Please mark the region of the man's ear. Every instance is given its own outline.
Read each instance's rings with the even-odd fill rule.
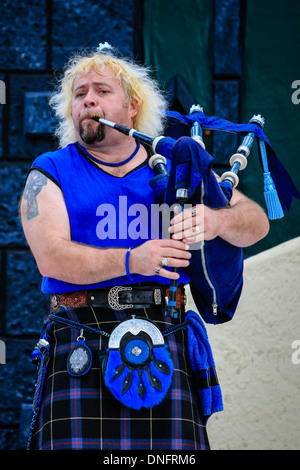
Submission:
[[[130,116],[132,120],[137,114],[139,109],[138,101],[136,99],[132,99],[130,102],[129,106],[130,110]]]

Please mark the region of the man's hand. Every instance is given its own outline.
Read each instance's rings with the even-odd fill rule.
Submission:
[[[183,242],[170,239],[165,239],[161,240],[150,240],[135,248],[131,251],[130,260],[130,273],[138,273],[147,276],[154,276],[156,268],[160,267],[159,275],[171,279],[177,280],[179,277],[178,273],[175,273],[162,267],[162,260],[166,257],[168,267],[184,268],[189,265],[189,259],[191,258],[191,254],[188,250],[189,247]]]
[[[218,236],[233,245],[240,247],[244,247],[252,245],[266,236],[269,230],[269,221],[263,209],[256,203],[240,193],[235,189],[231,201],[231,205],[228,207],[213,209],[200,204],[192,208],[188,208],[177,214],[171,221],[169,231],[173,240],[182,240],[184,243],[191,244],[205,240],[211,240]]]
[[[176,215],[171,221],[169,231],[174,240],[181,240],[185,243],[189,244],[206,240],[211,240],[220,234],[220,226],[221,220],[220,215],[217,210],[208,207],[200,204],[192,208],[185,209]]]

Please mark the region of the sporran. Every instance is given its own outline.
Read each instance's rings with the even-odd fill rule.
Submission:
[[[132,316],[132,318],[121,322],[111,333],[105,357],[100,353],[102,361],[102,369],[106,386],[115,397],[118,400],[128,407],[138,410],[142,408],[150,408],[160,403],[165,396],[171,384],[174,370],[174,365],[162,334],[155,324],[151,321],[143,318]]]

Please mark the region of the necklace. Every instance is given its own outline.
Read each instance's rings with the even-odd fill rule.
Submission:
[[[99,164],[112,167],[118,167],[123,165],[127,163],[134,158],[135,154],[136,155],[140,148],[140,142],[138,141],[136,141],[136,147],[133,153],[125,160],[120,162],[114,163],[102,161],[94,157],[85,150],[87,149],[84,148],[78,143],[79,146],[84,152],[88,157],[90,159]]]

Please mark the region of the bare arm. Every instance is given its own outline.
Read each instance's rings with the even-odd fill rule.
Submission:
[[[33,170],[29,175],[21,202],[21,216],[24,233],[35,258],[39,269],[42,275],[77,284],[95,283],[105,279],[125,275],[125,250],[116,251],[111,249],[101,250],[71,241],[69,220],[62,192],[58,186],[37,170]]]
[[[125,259],[126,249],[119,248],[108,249],[93,247],[71,241],[69,220],[62,192],[58,186],[37,170],[33,170],[29,175],[25,188],[20,207],[23,229],[29,245],[42,275],[75,284],[91,284],[125,275]],[[151,240],[132,250],[130,257],[132,273],[137,273],[149,276],[153,274],[154,267],[159,266],[161,258],[165,256],[170,260],[170,266],[187,267],[190,255],[183,242],[171,240]],[[178,278],[177,274],[162,269],[160,275],[171,278]]]
[[[255,202],[246,197],[236,190],[235,189],[231,201],[231,205],[226,209],[220,209],[218,222],[219,222],[217,230],[220,237],[234,245],[242,247],[251,246],[266,236],[269,231],[269,221],[263,209]]]

